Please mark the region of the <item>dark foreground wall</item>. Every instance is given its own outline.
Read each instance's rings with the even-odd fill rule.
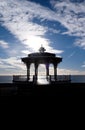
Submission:
[[[0,97],[7,96],[85,96],[85,84],[83,83],[60,83],[56,84],[44,85],[38,85],[22,83],[23,84],[17,83],[11,83],[7,84],[0,84]]]

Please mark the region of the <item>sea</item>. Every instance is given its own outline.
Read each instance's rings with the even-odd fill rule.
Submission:
[[[71,82],[74,83],[85,83],[85,75],[73,75],[69,76],[71,77]],[[9,76],[5,75],[7,76],[3,75],[5,76],[0,76],[0,83],[12,83],[13,81],[13,76]],[[63,74],[63,76],[64,76],[64,75]]]

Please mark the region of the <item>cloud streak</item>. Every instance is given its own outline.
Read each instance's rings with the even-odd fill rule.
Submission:
[[[70,69],[62,69],[58,68],[58,74],[61,75],[85,75],[85,71],[82,71]]]
[[[45,48],[46,46],[47,51],[55,53],[60,54],[64,51],[55,49],[51,46],[51,42],[50,39],[46,38],[45,35],[48,31],[52,32],[56,34],[59,33],[62,35],[66,35],[73,36],[76,38],[75,43],[75,45],[83,48],[84,50],[85,48],[85,29],[84,31],[85,25],[85,2],[78,3],[71,2],[71,0],[65,0],[60,2],[55,0],[51,0],[50,3],[52,6],[53,10],[49,9],[51,8],[44,7],[39,4],[30,1],[24,0],[8,0],[10,1],[4,0],[0,0],[0,22],[1,26],[10,31],[20,42],[24,47],[21,51],[21,53],[23,53],[27,54],[38,50],[42,43]],[[50,21],[59,22],[66,30],[62,32],[62,30],[58,30],[51,28],[45,27],[33,22],[33,21],[36,17],[41,22],[46,20]],[[10,67],[14,68],[16,67],[19,68],[19,66],[21,64],[20,61],[17,62],[17,58],[16,60],[13,56],[13,60],[12,62],[12,58],[4,59],[0,61],[1,68],[5,67],[7,67],[2,65],[6,64],[10,69]],[[5,49],[9,49],[9,47],[8,43],[2,40],[0,42],[0,47],[4,48]],[[18,53],[17,47],[16,50]],[[70,55],[70,56],[71,57],[73,54]],[[19,65],[18,63],[18,62],[20,63]]]
[[[57,20],[68,30],[62,33],[64,36],[65,34],[70,36],[74,36],[77,37],[76,42],[75,40],[75,45],[80,47],[84,49],[85,49],[85,42],[84,44],[85,37],[84,39],[85,35],[85,29],[84,31],[85,25],[85,23],[84,25],[85,21],[85,1],[80,2],[76,1],[78,2],[73,2],[70,0],[66,0],[59,2],[61,1],[51,0],[51,4],[53,7],[57,15],[56,21]]]
[[[0,46],[5,49],[9,48],[9,47],[8,43],[2,40],[0,40]]]
[[[24,0],[21,1],[17,0],[13,1],[13,0],[8,1],[6,0],[1,0],[0,3],[0,17],[1,25],[10,31],[16,38],[20,40],[22,44],[24,44],[27,49],[31,49],[31,51],[37,51],[41,44],[47,48],[47,51],[51,51],[51,50],[57,53],[61,53],[63,52],[62,50],[58,51],[53,49],[51,46],[50,40],[46,38],[45,37],[45,33],[49,30],[45,27],[40,25],[33,22],[32,21],[34,18],[43,19],[41,18],[51,20],[52,18],[52,14],[56,14],[49,9],[42,6],[38,4],[34,3]],[[55,33],[57,32],[56,30]],[[51,16],[50,14],[51,12]],[[52,29],[51,30],[52,32]]]
[[[14,68],[19,69],[17,68],[22,69],[23,69],[23,66],[25,65],[21,64],[21,62],[18,58],[12,57],[4,59],[0,58],[0,68],[6,68],[4,67],[9,68]]]
[[[71,53],[68,57],[69,58],[73,57],[75,53],[75,51]]]
[[[84,31],[85,25],[85,2],[79,2],[75,3],[70,0],[61,1],[51,0],[51,2],[50,2],[54,10],[52,10],[46,7],[41,6],[40,4],[36,4],[36,3],[24,0],[21,1],[17,0],[13,1],[13,0],[8,1],[4,0],[5,1],[1,0],[0,3],[0,17],[2,25],[3,26],[10,30],[12,34],[14,34],[23,44],[23,39],[24,41],[24,45],[29,46],[27,47],[32,49],[32,51],[35,51],[39,48],[38,44],[42,44],[43,41],[44,46],[48,47],[50,46],[53,51],[53,49],[50,45],[50,40],[45,38],[45,33],[50,29],[45,28],[45,27],[38,24],[33,23],[32,21],[35,17],[36,18],[42,21],[43,20],[41,19],[46,20],[59,22],[68,30],[61,33],[64,35],[65,35],[75,36],[81,38],[82,40],[78,39],[80,41],[80,45],[79,43],[75,41],[75,44],[78,46],[83,48],[83,50],[85,46],[82,42],[85,36],[85,29]],[[39,43],[36,43],[36,49],[33,48],[34,42],[30,39],[34,39],[35,42],[39,40]],[[53,30],[54,32],[58,32],[58,30]],[[82,44],[84,45],[82,47]],[[57,50],[56,53],[58,53]],[[36,41],[35,39],[36,36]],[[29,43],[31,42],[32,44]],[[52,32],[52,29],[51,30]],[[33,35],[33,38],[32,37]]]
[[[18,74],[22,75],[20,74],[25,75],[26,75],[27,71],[26,73],[26,66],[21,62],[19,58],[12,57],[4,59],[0,58],[0,67],[3,72],[1,73],[0,74],[4,74],[4,71],[2,70],[5,70],[5,75],[7,71],[7,74],[13,74],[11,75],[16,74],[20,75]],[[70,69],[64,69],[58,68],[57,71],[58,75],[85,75],[85,71],[82,71]],[[40,70],[39,74],[41,75],[45,75],[46,73],[45,65],[40,65],[38,68],[38,70]],[[48,67],[50,68],[49,71],[50,75],[53,75],[54,74],[54,70],[53,66]],[[33,64],[29,67],[32,67],[29,69],[31,69],[30,73],[33,74],[34,74],[34,70],[33,72],[34,69]],[[82,66],[80,67],[85,67],[85,61]]]

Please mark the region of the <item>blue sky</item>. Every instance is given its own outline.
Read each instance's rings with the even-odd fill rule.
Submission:
[[[41,44],[45,47],[47,52],[57,53],[56,54],[56,56],[61,56],[63,59],[62,63],[59,64],[58,69],[58,74],[85,74],[85,0],[0,0],[0,75],[7,74],[24,74],[26,73],[26,69],[22,62],[20,58],[26,56],[30,53],[35,52],[37,52]]]

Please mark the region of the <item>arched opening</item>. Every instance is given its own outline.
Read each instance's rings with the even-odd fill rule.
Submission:
[[[39,64],[38,69],[38,83],[41,84],[48,84],[48,82],[46,78],[46,68],[45,64]]]
[[[38,78],[41,76],[45,77],[46,75],[46,68],[44,64],[39,64],[38,69]]]
[[[49,64],[49,75],[51,76],[51,80],[54,80],[54,65],[53,64]]]
[[[30,66],[30,81],[33,81],[33,75],[35,75],[35,68],[33,62]]]

